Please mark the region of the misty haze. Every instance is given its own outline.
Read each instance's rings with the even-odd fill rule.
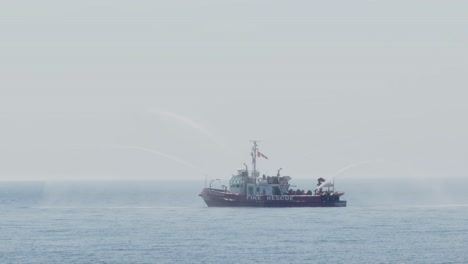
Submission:
[[[1,263],[216,263],[222,261],[229,263],[289,263],[297,261],[319,263],[467,263],[468,225],[468,125],[466,121],[468,87],[468,3],[432,1],[295,1],[104,1],[25,1],[5,2],[0,10],[0,197]],[[320,194],[317,178],[332,183],[347,204],[344,208],[212,208],[198,195],[212,184],[214,190],[232,191],[246,166],[246,178],[265,185],[290,177],[286,190],[252,189],[254,199],[293,197],[299,191]],[[258,140],[258,149],[252,150],[252,140]]]

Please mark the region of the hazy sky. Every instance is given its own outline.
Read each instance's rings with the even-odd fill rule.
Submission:
[[[468,173],[467,79],[468,75],[468,1],[260,1],[256,0],[216,1],[36,1],[26,0],[1,3],[0,16],[0,180],[40,180],[139,179],[158,180],[220,178],[226,179],[245,162],[250,162],[250,139],[260,139],[260,149],[270,160],[258,160],[262,173],[273,173],[281,166],[284,173],[297,178],[327,177],[347,166],[357,164],[339,177],[466,177]]]

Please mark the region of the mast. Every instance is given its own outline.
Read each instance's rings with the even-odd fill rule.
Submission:
[[[253,145],[252,150],[252,154],[251,152],[252,158],[252,163],[253,167],[252,176],[254,179],[256,176],[256,165],[257,149],[257,141],[255,140],[253,140],[254,147]]]

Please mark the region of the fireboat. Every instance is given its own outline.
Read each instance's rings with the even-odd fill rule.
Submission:
[[[222,185],[220,189],[211,187],[214,180],[210,182],[209,187],[205,187],[199,195],[204,200],[208,207],[346,207],[347,202],[339,199],[345,192],[339,192],[334,190],[334,181],[325,180],[324,178],[318,178],[317,186],[314,191],[308,190],[307,192],[300,189],[294,190],[290,187],[296,187],[289,184],[291,176],[280,176],[281,167],[275,176],[267,176],[264,174],[260,178],[260,173],[257,169],[256,163],[258,157],[268,158],[258,150],[257,141],[253,141],[253,145],[251,154],[252,158],[252,170],[249,171],[248,166],[244,163],[245,169],[238,169],[236,174],[232,176],[229,182],[229,191],[227,186]]]

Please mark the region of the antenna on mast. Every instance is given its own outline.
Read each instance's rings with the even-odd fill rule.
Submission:
[[[257,142],[261,142],[258,140],[249,140],[254,143],[253,144],[251,155],[252,157],[252,166],[253,164],[252,177],[254,178],[258,176],[256,172],[256,167],[257,149]]]

